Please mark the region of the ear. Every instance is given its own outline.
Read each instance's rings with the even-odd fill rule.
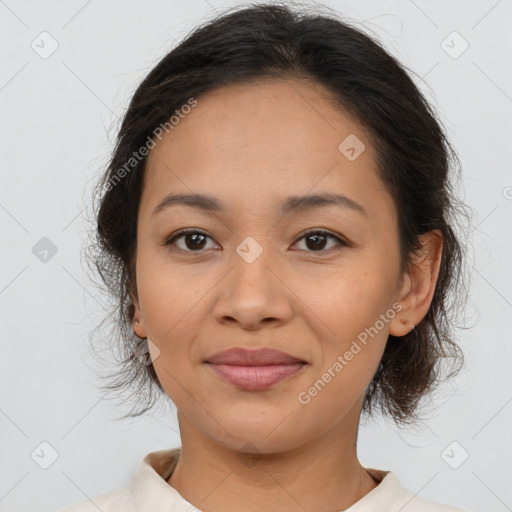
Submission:
[[[146,333],[146,329],[144,325],[142,316],[142,312],[139,305],[139,301],[136,293],[134,293],[130,288],[129,292],[129,296],[134,306],[134,312],[132,322],[132,326],[135,333],[138,337],[143,339],[147,337]]]
[[[413,255],[410,267],[405,274],[396,299],[403,307],[391,321],[389,334],[399,337],[408,334],[426,315],[430,307],[436,286],[442,257],[443,239],[441,231],[437,229],[422,234],[418,237],[423,247],[418,254]]]

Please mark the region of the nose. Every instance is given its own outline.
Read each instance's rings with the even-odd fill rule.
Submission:
[[[254,259],[245,257],[243,250],[239,252],[234,252],[230,260],[230,270],[216,288],[218,293],[213,312],[217,321],[224,324],[233,323],[246,330],[256,330],[265,326],[273,325],[276,327],[289,321],[293,314],[293,299],[292,284],[286,282],[287,278],[278,262],[278,257],[271,253],[271,248],[266,248]]]

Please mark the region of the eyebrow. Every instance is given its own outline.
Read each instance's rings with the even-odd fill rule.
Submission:
[[[368,217],[368,214],[361,204],[342,194],[332,193],[319,193],[299,196],[291,196],[285,199],[281,205],[281,214],[306,212],[316,208],[324,207],[333,205],[352,210]],[[171,193],[164,198],[157,206],[151,214],[153,216],[173,206],[184,205],[202,210],[208,212],[222,212],[227,210],[226,206],[219,200],[213,196],[205,194],[175,194]]]

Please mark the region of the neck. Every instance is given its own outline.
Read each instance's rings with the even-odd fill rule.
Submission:
[[[346,509],[361,499],[378,485],[359,463],[356,452],[357,426],[353,435],[341,426],[318,439],[284,452],[274,453],[249,453],[251,445],[246,445],[244,452],[234,450],[220,444],[198,431],[184,418],[180,418],[180,428],[182,441],[181,456],[175,469],[168,481],[185,499],[204,512],[244,510],[250,512],[257,511],[302,512],[306,510],[337,511]]]

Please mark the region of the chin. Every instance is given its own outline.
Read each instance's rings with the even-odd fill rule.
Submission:
[[[283,452],[295,449],[303,443],[307,437],[306,433],[302,433],[292,426],[283,421],[283,417],[279,417],[271,420],[259,421],[251,421],[246,418],[235,423],[225,422],[222,423],[223,429],[215,428],[215,432],[208,432],[204,431],[212,440],[221,445],[234,451],[255,454],[267,454]]]

